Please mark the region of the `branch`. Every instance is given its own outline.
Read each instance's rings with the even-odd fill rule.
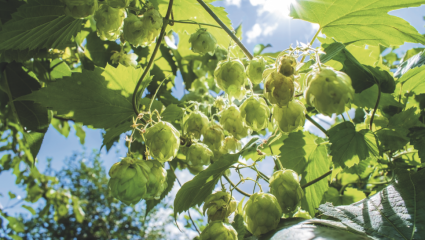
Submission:
[[[218,17],[208,6],[208,5],[201,0],[197,0],[198,2],[214,19],[226,32],[236,43],[238,45],[248,58],[250,60],[254,59],[253,58],[253,56],[242,43],[232,31],[221,21]]]
[[[372,130],[372,127],[375,113],[376,113],[380,100],[381,94],[381,89],[379,83],[378,85],[378,95],[376,103],[373,111],[372,114],[371,118],[370,123],[369,129]]]
[[[195,21],[191,20],[170,20],[170,24],[173,23],[173,24],[176,23],[191,24],[202,25],[218,28],[223,29],[219,26],[205,23],[199,23]]]
[[[137,100],[137,93],[140,86],[144,79],[147,75],[149,73],[150,69],[152,66],[156,55],[158,51],[161,44],[161,40],[163,39],[167,25],[168,25],[173,3],[173,0],[170,0],[165,18],[162,20],[164,21],[160,34],[153,52],[145,69],[134,90],[133,95],[132,101],[133,109],[137,116],[138,114],[139,116],[139,112]]]
[[[321,176],[313,180],[312,181],[305,184],[300,187],[303,189],[312,185],[318,182],[326,177],[331,174],[333,170],[331,170]]]
[[[329,137],[327,132],[326,129],[325,129],[312,118],[307,114],[305,114],[306,119],[308,120],[314,125],[318,128],[328,137]]]
[[[224,173],[223,176],[234,188],[235,189],[240,193],[248,197],[251,197],[251,194],[249,194],[243,191],[236,186]]]

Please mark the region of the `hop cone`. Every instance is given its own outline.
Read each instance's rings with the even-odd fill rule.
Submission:
[[[237,234],[236,230],[232,227],[232,225],[225,223],[221,221],[212,221],[214,222],[210,222],[207,226],[202,232],[199,238],[199,240],[237,240]]]
[[[194,53],[204,54],[209,53],[213,55],[215,51],[217,42],[215,38],[212,34],[208,32],[206,28],[200,28],[194,33],[190,36],[189,43],[191,43],[191,48]]]
[[[267,127],[270,114],[270,110],[267,104],[263,98],[260,98],[254,95],[253,94],[250,98],[246,99],[240,107],[241,116],[246,124],[248,126],[255,131],[260,131],[266,127]]]
[[[261,57],[255,57],[250,61],[246,71],[247,76],[251,81],[253,84],[257,84],[261,83],[263,79],[262,75],[266,67],[266,61]]]
[[[106,41],[106,40],[113,41],[118,40],[123,25],[126,14],[125,9],[119,9],[111,7],[106,4],[102,4],[99,9],[95,12],[94,18],[96,21],[97,33],[100,39]]]
[[[224,91],[230,96],[240,100],[244,97],[246,91],[245,88],[245,83],[247,79],[244,66],[240,60],[236,59],[234,60],[224,60],[219,62],[214,72],[214,76],[216,81],[217,86]]]
[[[233,137],[229,136],[225,138],[222,150],[223,152],[221,153],[235,153],[240,150],[242,149],[242,147],[241,142],[237,139]]]
[[[240,139],[245,137],[249,135],[248,128],[244,125],[243,120],[241,114],[239,110],[236,105],[232,105],[227,108],[221,112],[220,123],[226,131],[233,135],[236,139]]]
[[[219,125],[215,124],[211,124],[207,129],[204,134],[203,137],[203,143],[205,144],[215,153],[219,151],[223,144],[224,137],[224,133],[222,127]]]
[[[87,17],[93,14],[97,8],[98,6],[98,1],[96,0],[65,0],[66,7],[65,10],[65,14],[77,19],[79,19]]]
[[[188,115],[184,121],[184,132],[195,137],[197,139],[199,139],[203,133],[207,130],[209,124],[209,120],[208,119],[202,112],[198,111],[194,111]]]
[[[325,115],[330,116],[334,113],[338,115],[343,113],[345,110],[345,104],[354,97],[354,90],[352,86],[350,77],[345,73],[329,68],[323,68],[312,72],[306,77],[307,88],[304,94],[306,100],[308,104],[315,107],[317,111]]]
[[[174,128],[170,123],[161,121],[157,123],[153,126],[147,129],[146,134],[145,132],[146,145],[149,149],[150,153],[154,159],[159,160],[157,161],[163,162],[170,161],[177,155],[180,144],[180,135],[179,131]]]
[[[264,87],[264,95],[272,104],[276,104],[281,107],[285,106],[293,99],[294,95],[294,91],[295,91],[293,78],[284,76],[283,74],[276,72],[272,72],[266,77]]]
[[[147,186],[147,191],[143,199],[149,200],[154,199],[158,200],[160,197],[163,191],[167,188],[167,184],[166,180],[167,172],[163,167],[161,163],[155,160],[151,161],[144,161],[149,168],[149,180]]]
[[[215,107],[221,111],[226,106],[226,102],[224,98],[220,96],[216,98],[214,102],[214,107]]]
[[[198,166],[209,165],[211,157],[213,157],[213,153],[207,146],[207,145],[200,143],[193,143],[189,148],[187,152],[187,164],[190,166],[194,167]]]
[[[142,47],[150,45],[155,39],[158,35],[162,26],[163,21],[161,16],[158,11],[154,9],[151,9],[146,12],[142,18],[138,18],[135,14],[130,14],[124,21],[124,26],[123,33],[124,39],[135,47],[142,46]]]
[[[124,8],[128,7],[131,1],[132,0],[106,0],[106,4],[107,4],[112,7],[115,8]]]
[[[205,77],[201,77],[203,78],[199,78],[193,81],[191,85],[191,89],[190,90],[199,94],[199,95],[203,95],[207,93],[208,93],[209,88],[207,80],[206,81]]]
[[[300,203],[304,193],[299,183],[298,177],[297,173],[288,169],[276,171],[270,179],[270,192],[276,197],[279,204],[283,212],[284,213],[288,213],[293,212],[297,208]]]
[[[300,127],[304,126],[305,120],[305,116],[306,110],[304,106],[299,100],[294,100],[289,102],[287,106],[282,107],[276,106],[273,109],[273,117],[279,128],[282,132],[289,133],[299,128]]]
[[[280,206],[275,196],[271,194],[265,193],[254,193],[249,199],[245,205],[243,211],[243,216],[245,224],[247,228],[253,235],[258,236],[262,234],[266,233],[276,228],[279,222],[282,215],[282,211]]]
[[[276,61],[277,71],[285,76],[290,76],[294,74],[295,72],[295,68],[297,64],[297,62],[295,58],[286,54],[285,55],[279,56]]]
[[[207,197],[203,206],[203,213],[207,212],[208,220],[209,221],[224,220],[232,214],[236,209],[236,201],[233,196],[230,195],[232,194],[225,192],[221,191],[210,195]]]
[[[111,60],[113,64],[121,64],[127,67],[131,66],[136,67],[137,67],[138,63],[137,62],[138,55],[133,53],[127,54],[122,51],[118,52],[116,52],[111,56]]]

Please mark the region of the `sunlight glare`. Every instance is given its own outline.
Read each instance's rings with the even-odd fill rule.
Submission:
[[[290,8],[290,4],[296,0],[250,0],[251,4],[254,6],[262,6],[259,10],[259,14],[261,15],[264,13],[268,13],[274,17],[279,18],[289,18]]]

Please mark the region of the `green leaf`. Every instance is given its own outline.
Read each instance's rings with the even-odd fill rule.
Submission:
[[[61,134],[67,138],[69,135],[70,131],[70,127],[68,121],[58,120],[60,119],[53,118],[51,122],[51,125]]]
[[[396,114],[389,119],[389,128],[395,128],[393,129],[399,128],[403,128],[408,129],[412,127],[421,126],[425,126],[419,120],[420,115],[416,113],[416,108],[414,107],[409,109],[408,109],[397,114]]]
[[[172,104],[168,106],[167,107],[161,115],[163,121],[166,121],[172,123],[176,121],[177,120],[181,120],[181,119],[183,115],[183,110],[175,104]]]
[[[383,93],[394,93],[395,87],[396,87],[394,79],[389,73],[389,72],[385,70],[381,70],[380,67],[373,67],[365,65],[363,66],[367,68],[374,77],[374,78],[380,86],[382,94]]]
[[[9,191],[8,194],[10,198],[11,199],[12,199],[16,198],[16,194],[13,193]]]
[[[73,74],[72,73],[69,67],[63,60],[59,59],[55,59],[51,61],[50,66],[50,75],[51,79],[59,79],[65,77],[65,76],[69,77]]]
[[[423,184],[425,181],[425,169],[415,173],[400,171],[396,172],[396,178],[393,183],[374,195],[367,198],[362,201],[346,206],[333,207],[331,203],[327,203],[320,206],[319,209],[324,215],[339,219],[345,225],[351,229],[366,233],[377,239],[422,239],[425,235],[425,201],[422,200],[425,198],[425,191]]]
[[[347,205],[357,202],[365,198],[367,198],[366,197],[365,193],[354,188],[347,187],[345,190],[343,195],[336,196],[332,198],[331,197],[328,201],[332,203],[334,206]]]
[[[308,132],[299,131],[290,133],[288,137],[283,142],[283,146],[280,147],[280,160],[284,168],[292,169],[300,175],[302,176],[300,184],[303,185],[321,176],[329,171],[330,164],[330,160],[327,155],[326,145],[316,145],[316,137]],[[325,178],[320,181],[304,189],[305,194],[301,201],[302,208],[308,211],[312,217],[317,211],[316,209],[320,204],[324,195],[328,188],[327,178]]]
[[[65,16],[64,13],[65,6],[61,1],[53,0],[28,0],[28,2],[19,7],[17,12],[12,15],[13,19],[4,24],[0,33],[0,50],[4,50],[13,49],[13,50],[38,49],[46,48],[47,49],[53,48],[60,49],[62,48],[72,41],[72,39],[81,29],[84,20],[79,19],[77,20],[69,16]]]
[[[244,224],[243,216],[240,214],[235,214],[233,223],[232,224],[233,227],[236,231],[238,235],[238,239],[243,239],[245,235],[247,232],[247,230]]]
[[[376,45],[380,44],[385,46],[396,45],[401,45],[405,42],[421,43],[425,45],[425,38],[413,27],[406,21],[398,17],[387,14],[390,11],[402,8],[413,7],[417,7],[424,3],[422,0],[405,0],[401,2],[398,0],[378,0],[371,2],[367,0],[352,1],[340,0],[318,0],[314,1],[308,0],[298,0],[291,5],[290,12],[291,17],[319,24],[322,33],[329,37],[333,37],[340,42],[348,42],[362,40],[354,44],[359,45],[367,44],[370,45]]]
[[[356,93],[352,102],[354,104],[359,107],[368,109],[372,109],[375,107],[378,95],[378,87],[376,84],[371,87],[365,90],[360,93]],[[385,93],[381,93],[381,96],[378,108],[381,109],[387,106],[391,106],[402,107],[404,106],[396,100],[391,94]]]
[[[6,217],[6,218],[8,221],[9,222],[8,225],[11,229],[17,232],[24,232],[25,228],[24,224],[22,222],[15,218],[10,216]]]
[[[30,133],[24,132],[24,140],[27,147],[28,145],[32,157],[30,157],[28,156],[29,159],[35,159],[41,147],[45,134],[45,132],[32,132]],[[47,133],[47,128],[46,131]]]
[[[108,83],[107,88],[113,90],[121,90],[121,94],[129,99],[133,94],[136,85],[139,80],[144,72],[143,68],[136,69],[132,66],[128,67],[122,66],[124,65],[119,64],[117,68],[107,64],[103,73],[101,74],[105,79]],[[141,85],[143,89],[143,87],[149,84],[151,80],[148,75],[143,81]]]
[[[423,80],[425,76],[425,66],[423,66],[411,70],[404,74],[399,80],[399,82],[403,83],[402,90],[403,92],[407,92],[408,93],[412,92],[418,95],[418,94],[425,93],[425,81],[423,81]]]
[[[254,48],[253,54],[255,55],[253,56],[256,56],[262,53],[263,50],[269,47],[272,47],[272,45],[268,44],[267,45],[261,44],[257,44]]]
[[[335,126],[328,130],[329,140],[331,144],[331,150],[332,160],[336,166],[346,167],[344,166],[350,167],[369,157],[377,157],[379,154],[376,137],[370,130],[361,130],[357,133],[354,126],[351,122],[344,122]]]
[[[21,206],[31,212],[32,215],[35,215],[36,213],[36,212],[31,206],[25,205],[23,205]]]
[[[132,130],[132,129],[131,125],[133,124],[132,121],[128,121],[128,120],[114,127],[112,127],[106,130],[106,132],[103,136],[103,143],[101,147],[106,146],[108,150],[108,146],[110,146],[114,143],[116,138],[120,136],[121,134],[126,132]]]
[[[85,141],[85,137],[86,135],[84,129],[81,127],[83,127],[82,124],[78,123],[76,123],[74,124],[74,128],[76,131],[76,136],[78,137],[81,144],[84,145]]]
[[[8,21],[12,19],[12,14],[17,11],[18,7],[25,3],[21,1],[14,1],[0,0],[0,31],[1,29],[1,24],[5,24]]]
[[[123,74],[120,79],[113,78],[115,71],[119,71],[112,67],[104,69],[96,68],[94,71],[84,70],[80,73],[73,73],[71,77],[66,77],[51,83],[45,88],[22,97],[18,100],[30,100],[38,102],[45,106],[54,110],[60,115],[65,114],[72,111],[74,114],[73,119],[86,125],[91,125],[96,128],[109,128],[117,125],[130,117],[134,114],[131,101],[131,96],[127,97],[128,86],[132,85],[135,81],[132,77],[135,70],[128,69],[128,72]],[[125,84],[119,84],[119,82],[125,82]]]
[[[425,127],[414,127],[410,129],[410,133],[408,135],[409,139],[410,137],[410,142],[418,152],[418,154],[421,159],[422,163],[424,163],[425,161]]]
[[[167,177],[166,181],[167,183],[167,187],[162,193],[159,199],[157,200],[155,199],[146,201],[146,205],[145,216],[147,216],[150,211],[157,205],[169,194],[173,187],[176,179],[174,172],[172,169],[168,169],[167,172]]]
[[[80,201],[78,197],[72,196],[73,207],[73,211],[75,215],[75,217],[78,223],[82,223],[84,221],[85,213],[81,207],[80,205]],[[67,208],[65,207],[63,211],[64,215],[68,212]],[[59,211],[61,211],[61,208],[59,208]],[[61,205],[60,207],[64,206],[65,205]]]
[[[92,60],[95,65],[101,67],[106,67],[108,62],[111,63],[110,59],[114,52],[116,51],[117,52],[121,51],[121,48],[119,44],[118,44],[114,41],[103,41],[97,36],[96,32],[90,32],[86,38],[87,42],[85,46],[85,56]]]
[[[425,64],[425,51],[422,51],[411,57],[408,60],[401,63],[396,72],[394,75],[394,77],[399,78],[401,77],[410,70],[414,68],[419,67]],[[410,51],[409,49],[408,53]]]
[[[382,129],[376,132],[376,134],[380,142],[380,149],[382,149],[382,151],[388,151],[390,150],[395,151],[401,149],[409,142],[409,138],[407,137],[408,131],[407,129],[401,128],[397,128],[393,129]]]

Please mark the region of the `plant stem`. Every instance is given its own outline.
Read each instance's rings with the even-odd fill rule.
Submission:
[[[303,189],[316,183],[323,179],[332,173],[333,170],[329,170],[328,172],[317,178],[301,186],[302,190]]]
[[[306,119],[308,120],[314,125],[322,131],[325,135],[329,137],[327,132],[326,129],[325,129],[312,118],[307,114],[305,114]]]
[[[170,23],[178,23],[189,24],[202,25],[218,28],[223,29],[219,26],[205,23],[199,23],[195,21],[189,20],[170,20]]]
[[[404,155],[413,153],[417,153],[417,151],[405,151],[407,152],[403,152],[398,154],[392,157],[394,158],[391,159],[395,160],[393,159],[397,159],[403,156]]]
[[[310,43],[310,46],[312,46],[317,37],[321,30],[321,29],[320,27],[314,36]],[[305,59],[306,57],[306,55],[304,55],[301,60],[300,62],[302,63]]]
[[[378,95],[376,103],[373,111],[371,117],[369,129],[372,130],[373,122],[375,113],[376,113],[378,106],[380,101],[381,93],[380,85],[378,83]]]
[[[161,44],[161,41],[165,34],[165,31],[168,24],[171,13],[173,2],[173,0],[170,0],[165,18],[163,19],[164,21],[160,34],[155,47],[150,58],[148,63],[145,69],[134,90],[133,95],[132,101],[133,109],[137,116],[139,113],[137,98],[137,93],[140,86],[144,79],[147,75],[149,73],[150,69],[152,66],[156,55],[158,51]]]
[[[273,154],[273,159],[278,162],[278,165],[280,169],[278,170],[283,170],[284,168],[281,162],[279,161],[281,160],[276,157],[275,156],[270,145],[269,144],[269,149],[270,149],[272,156]]]
[[[224,24],[214,12],[210,9],[206,3],[201,0],[197,0],[200,5],[208,12],[221,27],[224,31],[225,30],[228,35],[232,38],[245,54],[248,58],[250,60],[254,59],[253,58],[253,56],[241,42],[233,32]]]
[[[243,191],[236,186],[227,176],[223,174],[223,176],[234,188],[235,189],[240,193],[248,197],[252,196],[250,195],[252,194],[249,194]]]

